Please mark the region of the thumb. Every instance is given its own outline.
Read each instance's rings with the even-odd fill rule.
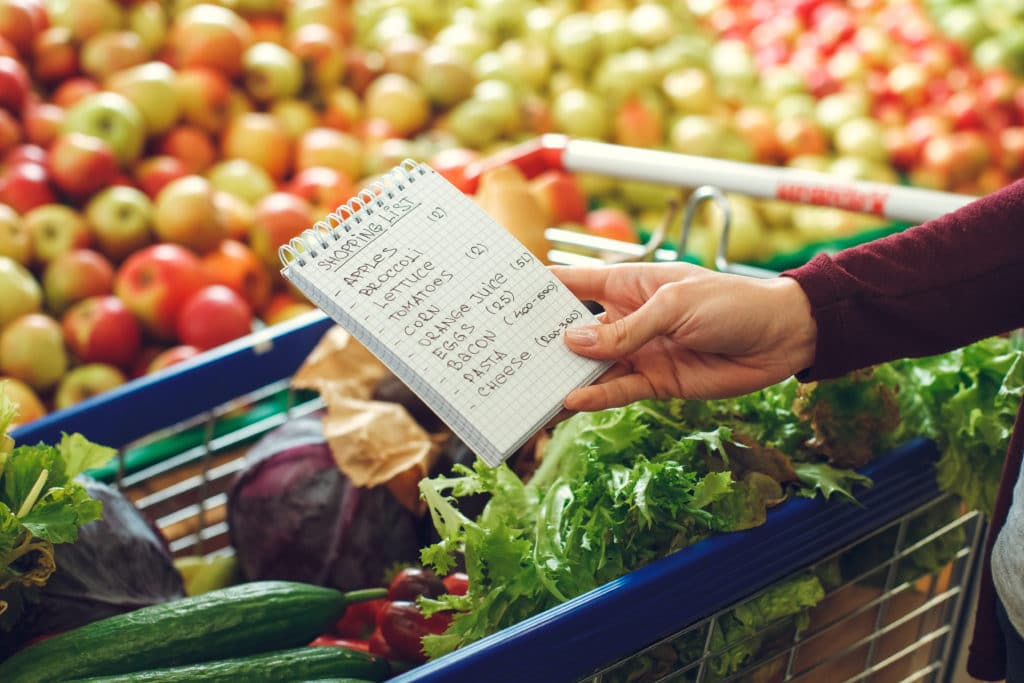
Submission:
[[[653,312],[642,307],[633,313],[605,324],[573,327],[565,332],[565,341],[568,348],[577,354],[596,359],[614,359],[623,357],[635,351],[664,332],[658,318]]]

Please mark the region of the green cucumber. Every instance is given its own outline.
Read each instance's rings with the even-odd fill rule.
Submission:
[[[264,653],[308,644],[340,616],[350,602],[381,597],[386,593],[382,588],[345,594],[335,589],[288,581],[261,581],[242,584],[140,609],[100,620],[35,643],[0,663],[0,680],[22,683],[50,683],[75,677],[117,674]]]
[[[321,679],[327,676],[344,676],[363,681],[381,681],[391,675],[387,661],[375,655],[337,647],[303,647],[253,656],[198,663],[184,666],[155,669],[124,674],[75,679],[69,683],[191,683],[195,681],[206,683],[289,683],[293,681]]]

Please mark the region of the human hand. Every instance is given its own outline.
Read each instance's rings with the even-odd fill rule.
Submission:
[[[712,399],[740,395],[774,384],[812,365],[817,332],[808,301],[799,284],[791,278],[758,279],[712,271],[685,263],[639,263],[608,266],[552,266],[551,271],[580,299],[598,301],[605,309],[600,325],[575,327],[565,333],[567,348],[586,357],[618,361],[596,384],[572,391],[563,402],[567,409],[579,411],[594,411],[648,398]]]

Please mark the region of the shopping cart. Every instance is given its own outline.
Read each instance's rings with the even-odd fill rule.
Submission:
[[[964,616],[984,528],[983,518],[938,491],[932,464],[938,455],[932,442],[918,439],[879,457],[864,470],[875,486],[858,492],[859,505],[799,499],[771,510],[765,524],[752,530],[712,537],[399,677],[399,681],[771,681],[950,680],[963,629]],[[92,440],[120,448],[113,465],[91,474],[117,484],[165,533],[175,554],[229,554],[225,494],[249,444],[284,422],[324,407],[317,395],[290,389],[289,379],[332,323],[318,311],[268,329],[23,426],[13,436],[20,442],[56,441],[62,432],[79,431]],[[847,183],[828,176],[548,136],[482,163],[476,174],[497,163],[513,163],[531,175],[550,168],[610,174],[686,188],[686,202],[671,208],[645,244],[627,244],[551,229],[551,261],[610,260],[675,260],[683,256],[695,209],[705,200],[719,204],[723,223],[716,267],[755,277],[775,273],[726,259],[730,215],[726,191],[848,208],[858,206],[894,220],[919,222],[967,203],[971,197],[866,183]],[[813,574],[828,591],[816,607],[763,623],[742,642],[729,641],[727,625],[744,607],[759,604],[779,582]],[[940,571],[916,572],[923,555],[934,556],[940,547],[945,564]]]

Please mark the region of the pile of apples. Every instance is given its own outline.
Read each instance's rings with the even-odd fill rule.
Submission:
[[[963,42],[942,37],[921,3],[874,0],[688,0],[454,0],[442,3],[407,0],[0,0],[0,372],[28,420],[312,308],[280,277],[277,249],[352,196],[368,180],[406,157],[427,161],[458,185],[470,164],[506,146],[548,132],[715,157],[823,170],[851,177],[978,193],[1001,187],[1024,172],[1024,99],[1015,76],[999,64],[979,65]],[[538,253],[544,250],[542,227],[555,224],[628,241],[661,220],[666,204],[679,190],[617,178],[550,172],[537,179],[506,179],[481,200]],[[734,230],[729,246],[732,259],[754,260],[877,225],[880,221],[836,210],[730,196]],[[701,215],[687,246],[705,259],[717,245],[716,216],[711,209]]]

